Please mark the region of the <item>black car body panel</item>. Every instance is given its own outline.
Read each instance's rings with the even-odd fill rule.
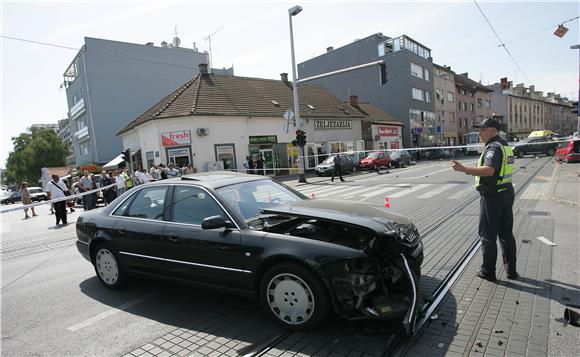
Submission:
[[[93,253],[100,243],[109,243],[119,257],[119,264],[124,271],[232,291],[250,296],[257,296],[262,277],[272,267],[285,262],[290,262],[306,267],[317,275],[325,285],[335,311],[348,318],[366,317],[380,319],[404,318],[407,331],[411,332],[416,313],[416,293],[423,253],[419,235],[414,225],[405,217],[391,213],[381,207],[336,200],[309,200],[303,195],[283,185],[261,176],[228,173],[209,173],[188,176],[183,179],[164,180],[134,188],[119,197],[103,210],[83,213],[77,221],[77,247],[82,256],[94,264]],[[223,216],[224,228],[203,229],[201,218],[213,217]],[[259,214],[236,207],[249,192],[254,199]],[[192,217],[201,213],[200,219],[186,223],[179,222]],[[182,202],[189,202],[186,209],[178,205]],[[192,204],[204,203],[193,211]],[[239,197],[227,196],[239,191]]]
[[[553,155],[556,151],[558,146],[558,142],[553,140],[548,137],[535,137],[531,138],[524,139],[516,143],[513,149],[514,156],[519,157],[529,154],[542,154]]]

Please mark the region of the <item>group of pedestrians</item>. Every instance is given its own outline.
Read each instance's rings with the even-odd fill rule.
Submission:
[[[258,155],[258,157],[254,157],[253,155],[251,156],[246,156],[246,160],[242,163],[246,171],[246,173],[250,174],[254,174],[265,175],[264,168],[265,161],[262,155]]]
[[[179,177],[185,175],[196,173],[197,169],[191,164],[184,165],[180,167],[170,162],[167,166],[161,163],[159,164],[154,164],[149,171],[148,179],[151,181],[163,180],[164,179]],[[146,173],[146,170],[143,170],[143,173]]]

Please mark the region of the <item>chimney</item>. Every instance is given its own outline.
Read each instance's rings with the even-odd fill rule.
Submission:
[[[200,63],[199,66],[199,73],[204,76],[206,76],[208,73],[208,65],[204,63]]]
[[[331,52],[334,48],[331,46],[329,47],[327,47],[326,50],[327,52]]]
[[[288,73],[280,73],[281,81],[286,82],[288,82]]]
[[[351,106],[355,106],[355,107],[359,105],[358,102],[358,96],[354,95],[350,95],[350,104]]]

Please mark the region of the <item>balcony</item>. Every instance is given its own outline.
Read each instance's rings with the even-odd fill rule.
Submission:
[[[84,99],[81,99],[81,100],[71,107],[69,111],[70,113],[70,119],[74,119],[84,112],[85,110]]]
[[[88,127],[84,127],[76,132],[74,134],[77,140],[79,140],[89,136],[88,129]]]

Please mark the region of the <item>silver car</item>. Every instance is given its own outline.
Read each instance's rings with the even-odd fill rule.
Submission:
[[[327,175],[329,176],[333,174],[334,168],[334,154],[315,167],[315,172],[317,176],[323,176]],[[351,156],[347,155],[340,155],[342,161],[341,166],[342,170],[342,174],[350,173],[354,171],[355,167],[354,162]]]

